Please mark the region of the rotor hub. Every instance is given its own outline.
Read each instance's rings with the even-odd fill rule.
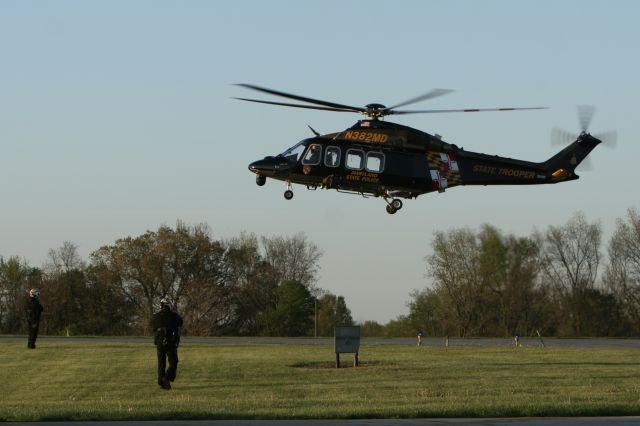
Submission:
[[[363,114],[369,117],[376,119],[381,117],[385,115],[387,115],[387,109],[385,105],[378,103],[372,103],[365,106],[366,110],[362,112],[364,113]]]

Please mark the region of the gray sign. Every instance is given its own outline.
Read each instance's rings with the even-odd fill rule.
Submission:
[[[335,329],[335,354],[344,353],[358,353],[360,344],[360,326],[337,326]]]

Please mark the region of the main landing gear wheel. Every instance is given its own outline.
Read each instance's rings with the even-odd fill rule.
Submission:
[[[403,204],[401,200],[399,199],[393,199],[391,203],[391,205],[395,210],[399,210],[402,208]]]
[[[266,181],[266,177],[261,175],[257,175],[256,178],[256,183],[258,186],[262,186],[265,185]]]
[[[284,193],[284,198],[287,200],[291,200],[293,197],[294,196],[293,191],[289,190],[286,190]]]
[[[403,202],[399,199],[392,199],[390,202],[387,197],[385,200],[387,202],[386,211],[390,214],[394,214],[403,207]]]

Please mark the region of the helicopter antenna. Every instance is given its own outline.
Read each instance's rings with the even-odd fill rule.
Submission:
[[[307,123],[308,128],[317,136],[319,137],[320,135],[321,137],[320,133],[319,133],[309,125]]]

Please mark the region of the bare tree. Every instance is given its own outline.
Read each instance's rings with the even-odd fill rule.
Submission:
[[[305,234],[302,232],[290,237],[277,236],[269,237],[262,237],[262,242],[264,254],[264,259],[272,265],[279,273],[279,282],[286,281],[294,281],[302,284],[310,290],[314,296],[318,291],[315,285],[317,280],[317,275],[320,267],[318,262],[323,253],[315,244],[308,240]]]
[[[48,254],[49,256],[49,262],[44,265],[45,272],[52,274],[56,274],[69,272],[73,270],[81,270],[85,269],[85,263],[78,253],[78,246],[69,241],[65,241],[62,246],[57,249],[50,249]]]
[[[582,318],[583,303],[587,291],[593,289],[596,282],[600,256],[599,251],[602,231],[600,223],[588,223],[583,213],[578,212],[563,226],[550,226],[542,240],[542,249],[541,253],[542,269],[545,277],[554,288],[565,304],[564,309],[569,316],[568,320],[575,335],[580,335],[581,327],[586,318]]]
[[[605,287],[610,291],[622,302],[626,314],[632,321],[637,331],[640,320],[640,215],[636,209],[628,209],[626,220],[618,219],[614,233],[608,245],[608,253],[609,261],[605,269],[603,280]]]

